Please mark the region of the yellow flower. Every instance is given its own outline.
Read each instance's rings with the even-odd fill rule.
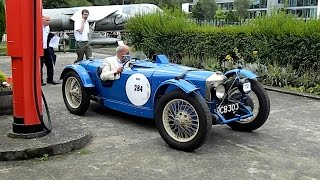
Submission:
[[[224,58],[227,59],[228,61],[232,61],[234,59],[229,55],[228,55]]]
[[[253,51],[253,55],[255,56],[258,55],[258,51]]]
[[[238,53],[238,49],[236,47],[235,49],[234,47],[233,52]]]

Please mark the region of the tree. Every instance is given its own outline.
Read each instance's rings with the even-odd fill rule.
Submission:
[[[68,0],[43,0],[43,8],[46,9],[58,8],[69,7]]]
[[[43,8],[47,9],[51,8],[55,8],[70,7],[84,6],[97,5],[95,6],[102,5],[115,5],[128,4],[143,3],[154,4],[158,6],[163,6],[172,7],[181,6],[181,3],[193,1],[191,0],[43,0]]]
[[[233,24],[233,23],[238,21],[238,19],[233,11],[230,9],[227,13],[226,17],[225,20],[226,18],[226,23],[229,24]]]
[[[96,6],[110,5],[109,4],[109,0],[89,0],[89,2]]]
[[[203,20],[212,20],[215,14],[216,8],[217,10],[217,5],[215,1],[216,0],[200,0],[194,7],[192,11],[193,17],[197,19],[202,21]]]
[[[192,13],[193,17],[197,19],[198,20],[203,21],[205,18],[203,12],[202,14],[203,10],[203,5],[199,2],[195,5],[194,6],[192,10]]]
[[[88,0],[68,0],[68,3],[69,7],[73,7],[84,6],[91,6],[92,4],[93,3],[86,1]]]
[[[166,6],[167,7],[177,7],[177,6],[181,7],[181,4],[187,2],[192,2],[192,0],[191,1],[189,0],[132,0],[136,3],[143,3],[154,4],[160,7]]]
[[[0,39],[1,37],[0,42],[2,41],[2,35],[3,35],[5,31],[6,26],[5,22],[6,24],[5,17],[5,9],[3,0],[0,0]]]
[[[217,25],[220,26],[221,24],[222,26],[221,21],[224,21],[226,16],[225,15],[223,11],[222,11],[220,7],[219,7],[215,14],[214,19],[218,20],[217,21]]]
[[[240,23],[241,21],[241,20],[246,18],[248,14],[248,11],[247,11],[250,5],[250,1],[248,0],[235,0],[234,3],[234,7],[237,13],[237,14],[240,18]]]
[[[219,7],[215,14],[214,18],[218,20],[222,20],[225,19],[226,16],[225,15],[223,11],[222,11],[220,7]]]

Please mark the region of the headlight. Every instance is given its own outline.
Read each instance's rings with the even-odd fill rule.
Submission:
[[[227,78],[220,72],[213,72],[206,80],[206,97],[205,97],[207,101],[211,101],[216,97],[216,93],[215,92],[218,85],[223,83]]]
[[[219,99],[222,99],[225,95],[226,94],[224,85],[220,84],[215,88],[216,97]]]

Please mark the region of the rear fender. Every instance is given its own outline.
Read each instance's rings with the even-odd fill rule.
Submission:
[[[82,82],[84,87],[94,87],[94,84],[93,84],[91,79],[88,73],[85,68],[79,65],[70,65],[66,66],[60,76],[60,79],[63,79],[66,74],[71,71],[75,71],[79,76]]]

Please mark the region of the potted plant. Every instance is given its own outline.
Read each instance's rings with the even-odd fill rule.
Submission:
[[[13,110],[12,101],[12,84],[11,77],[7,77],[1,70],[0,72],[0,115],[8,114],[12,114]]]

